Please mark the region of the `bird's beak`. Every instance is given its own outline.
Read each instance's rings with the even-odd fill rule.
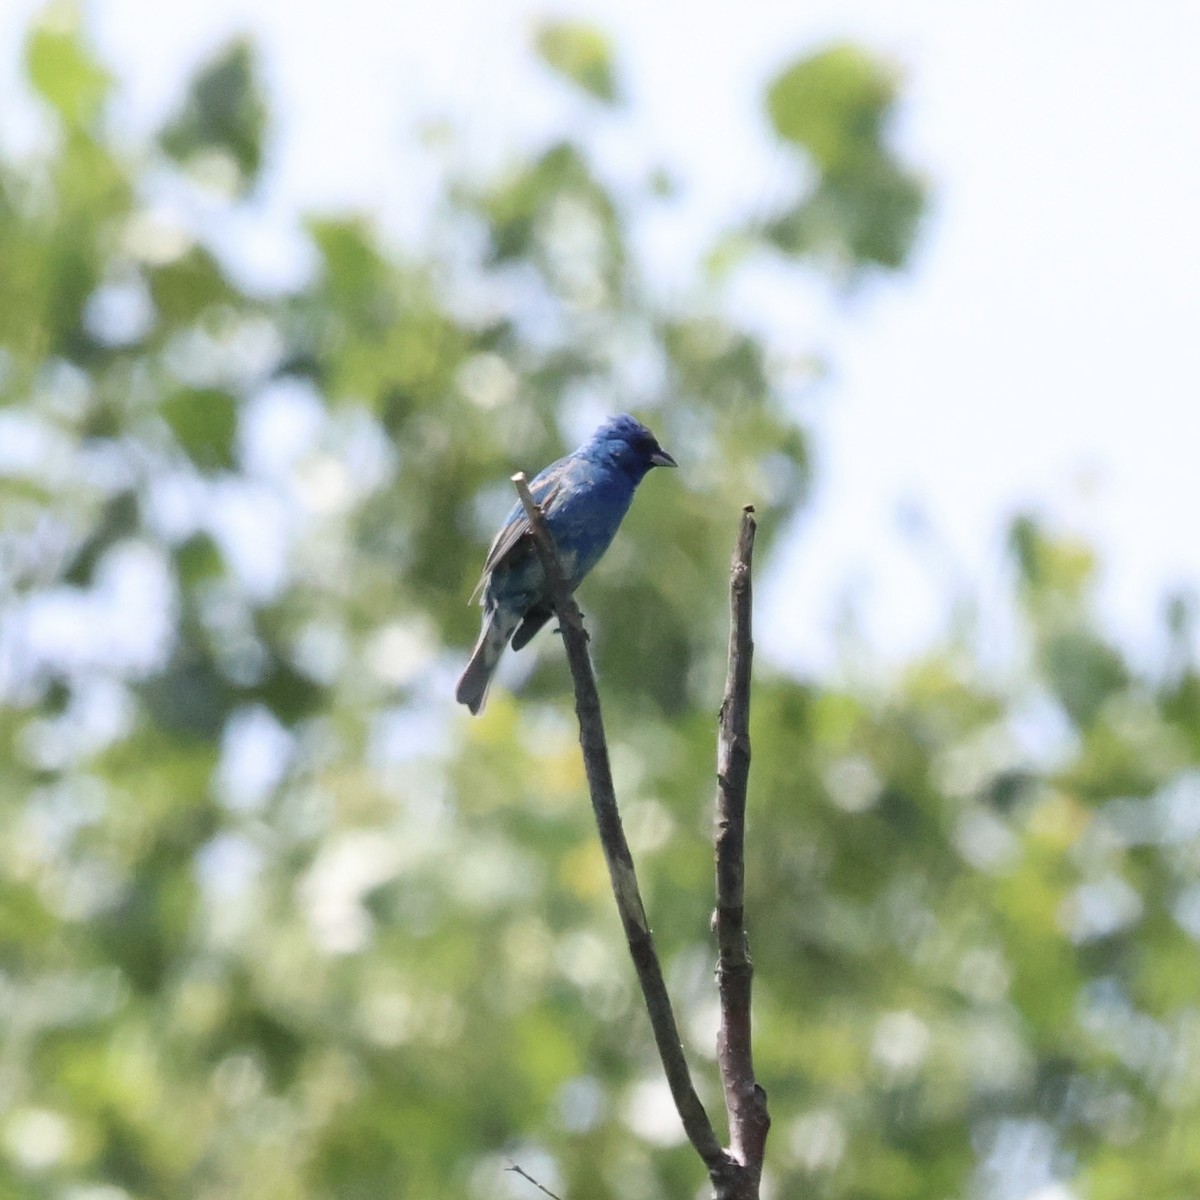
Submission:
[[[672,456],[659,446],[652,454],[649,461],[655,466],[676,468],[678,465]]]

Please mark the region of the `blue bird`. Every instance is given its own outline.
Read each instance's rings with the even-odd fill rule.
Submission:
[[[653,466],[676,467],[676,463],[644,425],[626,414],[608,419],[582,446],[537,474],[529,489],[545,516],[567,583],[573,592],[609,546],[630,505],[636,487]],[[493,674],[510,639],[514,651],[522,648],[553,614],[552,598],[523,507],[519,501],[511,509],[490,548],[475,596],[481,592],[484,611],[481,633],[456,690],[456,698],[475,714],[482,710]]]

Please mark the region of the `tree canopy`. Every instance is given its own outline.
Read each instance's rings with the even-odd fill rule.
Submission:
[[[794,378],[722,300],[729,277],[756,256],[834,287],[864,273],[902,268],[920,225],[925,186],[889,138],[901,80],[853,44],[807,53],[763,86],[763,120],[803,168],[779,211],[721,232],[693,293],[665,301],[652,286],[630,229],[637,214],[682,202],[652,179],[633,193],[614,188],[570,130],[483,183],[447,171],[426,250],[397,252],[363,215],[311,218],[312,278],[280,295],[243,286],[202,219],[162,198],[203,196],[202,212],[235,213],[260,188],[272,117],[250,43],[233,44],[200,73],[154,143],[130,148],[114,135],[108,112],[117,83],[60,11],[30,28],[24,62],[52,134],[33,157],[0,156],[0,1194],[78,1200],[294,1200],[533,1195],[506,1167],[515,1161],[566,1200],[656,1200],[693,1194],[703,1180],[670,1108],[615,918],[586,797],[561,646],[547,633],[523,654],[528,674],[473,722],[452,705],[453,681],[478,627],[467,600],[514,469],[537,470],[609,410],[643,415],[684,469],[647,482],[614,547],[583,589],[625,819],[700,1088],[714,1100],[710,834],[715,713],[723,664],[728,556],[742,504],[757,506],[764,563],[805,502],[812,466]],[[1023,515],[1010,531],[1016,654],[1003,669],[983,669],[967,626],[901,671],[856,689],[760,668],[755,687],[746,887],[756,975],[756,1061],[775,1118],[766,1161],[773,1196],[852,1200],[1025,1196],[1057,1180],[1081,1198],[1194,1198],[1200,1185],[1200,798],[1200,695],[1186,603],[1168,609],[1166,660],[1150,674],[1102,636],[1092,608],[1093,555]],[[599,106],[624,103],[619,64],[601,30],[548,21],[533,38],[542,65]]]

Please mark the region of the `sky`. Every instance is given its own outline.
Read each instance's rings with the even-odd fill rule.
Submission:
[[[896,143],[931,185],[931,212],[908,272],[874,281],[847,299],[790,294],[775,281],[751,281],[737,300],[782,350],[820,351],[833,369],[804,412],[816,439],[817,492],[767,587],[761,637],[773,655],[804,670],[829,670],[837,656],[832,630],[849,594],[873,645],[894,660],[918,650],[944,622],[948,578],[986,597],[1004,589],[1004,526],[1016,511],[1031,510],[1095,542],[1104,564],[1100,601],[1103,620],[1135,657],[1153,663],[1165,590],[1200,584],[1196,453],[1200,440],[1200,70],[1200,5],[1184,0],[1138,5],[1091,0],[811,0],[807,3],[611,0],[447,0],[437,5],[399,0],[95,0],[87,9],[101,54],[124,84],[117,118],[131,138],[148,131],[179,101],[188,74],[234,33],[257,38],[279,121],[265,201],[226,236],[248,280],[283,284],[305,265],[294,217],[299,210],[366,208],[398,239],[414,235],[432,182],[408,149],[419,119],[447,115],[463,130],[471,156],[497,165],[570,119],[587,135],[607,178],[633,180],[663,162],[683,185],[682,219],[642,232],[642,248],[665,288],[682,287],[705,236],[735,217],[765,213],[788,179],[788,162],[769,138],[761,109],[762,85],[799,54],[848,38],[897,63],[905,82]],[[612,35],[629,104],[624,116],[607,118],[530,66],[529,29],[545,14],[589,19]],[[0,0],[0,134],[32,137],[15,89],[15,47],[34,0]]]

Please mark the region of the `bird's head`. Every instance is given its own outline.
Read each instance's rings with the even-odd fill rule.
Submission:
[[[652,432],[632,416],[620,415],[607,420],[594,434],[590,444],[597,456],[613,461],[632,477],[637,484],[653,466],[676,467],[678,463],[659,444]]]

